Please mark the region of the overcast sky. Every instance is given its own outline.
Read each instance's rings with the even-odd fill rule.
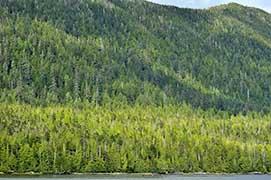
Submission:
[[[148,0],[150,1],[161,4],[173,5],[181,7],[198,8],[206,8],[217,5],[221,4],[225,4],[230,2],[234,2],[245,5],[250,6],[257,7],[265,10],[269,12],[271,12],[271,0]]]

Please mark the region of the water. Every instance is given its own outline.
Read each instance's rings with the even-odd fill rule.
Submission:
[[[54,176],[34,177],[36,176],[30,177],[0,177],[0,180],[67,180],[96,180],[146,180],[271,180],[271,175],[243,175],[223,176],[183,176],[173,175],[169,175],[167,176],[162,176],[146,177],[126,176]]]

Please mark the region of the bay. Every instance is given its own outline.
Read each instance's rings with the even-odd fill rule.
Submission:
[[[0,177],[0,180],[65,180],[88,180],[86,179],[95,180],[125,180],[123,179],[132,180],[271,180],[271,175],[236,175],[222,176],[218,175],[214,176],[201,176],[182,176],[178,175],[152,176],[147,177],[135,176],[127,176],[123,175],[119,176],[55,176],[50,176],[12,176],[8,177],[6,176]]]

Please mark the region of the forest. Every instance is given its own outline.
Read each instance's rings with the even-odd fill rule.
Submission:
[[[189,105],[161,107],[124,106],[112,109],[104,107],[85,106],[81,107],[68,106],[34,107],[30,105],[6,104],[0,104],[0,171],[9,173],[16,172],[68,173],[79,172],[97,173],[106,172],[119,172],[140,173],[144,172],[163,173],[183,172],[236,173],[261,172],[266,173],[271,171],[271,136],[270,132],[271,126],[271,115],[265,115],[258,113],[251,113],[245,116],[241,115],[233,116],[226,112],[204,111],[200,109],[195,110]]]
[[[223,172],[228,173],[271,172],[271,147],[270,143],[271,119],[271,14],[259,9],[231,3],[206,9],[189,9],[158,5],[142,0],[0,0],[0,172],[8,173],[17,172],[69,173],[78,172],[154,172],[159,173],[188,172]]]
[[[271,40],[271,14],[258,9],[246,7],[233,3],[204,10],[185,9],[156,5],[145,1],[111,0],[14,0],[0,0],[0,7],[0,91],[0,102],[18,102],[36,105],[63,104],[74,102],[93,102],[98,106],[103,104],[108,98],[118,102],[123,101],[131,105],[137,104],[158,106],[187,103],[196,108],[208,109],[213,108],[230,112],[236,114],[240,112],[257,111],[269,112],[271,103],[270,98],[271,86]]]

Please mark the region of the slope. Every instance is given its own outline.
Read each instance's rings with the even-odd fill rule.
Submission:
[[[143,105],[154,104],[159,105],[188,103],[196,107],[200,107],[204,109],[214,108],[235,113],[242,111],[255,110],[268,110],[270,106],[270,86],[271,82],[270,69],[271,48],[270,37],[271,15],[258,9],[245,7],[237,4],[232,4],[211,8],[207,10],[196,10],[157,5],[143,1],[101,0],[78,0],[36,1],[32,0],[22,1],[12,1],[4,0],[0,2],[1,23],[0,30],[1,60],[2,64],[0,81],[1,97],[2,101],[17,101],[36,104],[69,103],[87,101],[100,106],[105,103],[116,104],[138,104]]]

